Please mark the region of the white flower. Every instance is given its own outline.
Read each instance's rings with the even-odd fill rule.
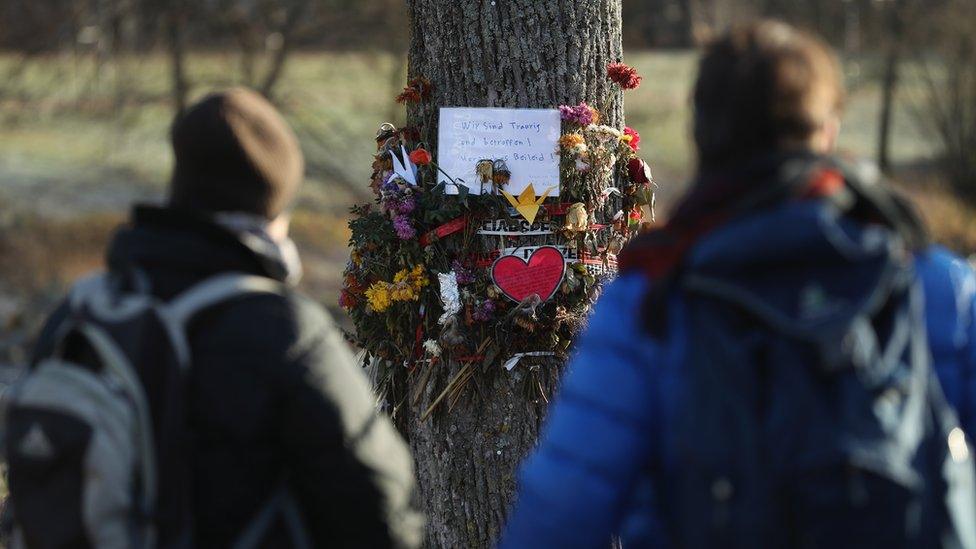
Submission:
[[[621,131],[609,126],[590,124],[584,129],[588,132],[605,137],[612,137],[618,139],[623,135]]]
[[[437,341],[432,339],[428,339],[423,342],[423,347],[426,353],[427,353],[433,357],[439,357],[441,354],[441,348]]]
[[[581,159],[577,158],[575,162],[575,166],[578,171],[583,172],[587,172],[590,168],[589,164],[585,162]]]

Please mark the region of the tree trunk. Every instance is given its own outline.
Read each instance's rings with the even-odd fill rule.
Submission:
[[[409,77],[426,77],[433,85],[433,101],[412,105],[408,113],[409,124],[419,127],[424,143],[436,151],[438,106],[537,108],[587,102],[610,114],[606,124],[620,127],[623,115],[621,94],[606,79],[606,64],[621,60],[621,0],[487,0],[483,2],[458,2],[454,0],[408,0],[412,35],[409,53]],[[417,465],[421,498],[428,518],[427,547],[464,548],[489,547],[497,538],[515,491],[516,468],[533,446],[560,366],[546,363],[531,369],[522,362],[510,372],[501,368],[501,358],[479,371],[449,412],[443,403],[432,418],[422,419],[421,414],[436,399],[446,383],[430,383],[398,410],[398,421],[410,443]],[[443,381],[460,370],[460,365],[439,365],[431,375]]]
[[[891,170],[890,151],[890,143],[891,129],[893,122],[895,98],[898,86],[903,37],[902,8],[901,2],[896,1],[887,6],[886,21],[886,32],[888,36],[888,41],[882,85],[882,104],[880,114],[877,159],[878,164],[881,170],[888,174]]]
[[[189,86],[186,75],[185,62],[185,50],[184,35],[185,15],[183,14],[184,6],[180,0],[171,0],[168,5],[168,11],[166,17],[166,31],[168,52],[170,57],[171,81],[171,91],[174,108],[177,114],[181,113],[186,109]]]
[[[899,48],[893,46],[886,55],[885,68],[882,85],[882,104],[880,114],[877,160],[880,169],[886,173],[890,173],[891,168],[890,151],[890,140],[894,111],[894,103],[898,80],[900,57]]]

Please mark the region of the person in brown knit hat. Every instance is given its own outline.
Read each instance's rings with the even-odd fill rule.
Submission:
[[[176,162],[171,183],[171,204],[179,208],[212,212],[225,211],[245,212],[273,220],[285,210],[294,200],[303,178],[304,160],[297,138],[278,112],[265,98],[245,88],[234,88],[227,91],[209,95],[177,118],[170,133]]]
[[[151,513],[140,511],[140,528],[149,520],[160,546],[232,547],[416,547],[421,543],[422,519],[411,504],[414,482],[411,454],[387,417],[376,410],[368,381],[327,311],[292,288],[297,270],[297,255],[287,236],[289,213],[303,179],[303,158],[296,136],[270,102],[250,90],[238,88],[209,95],[176,118],[171,133],[175,164],[166,207],[136,206],[131,223],[118,231],[108,251],[109,277],[119,294],[112,302],[137,301],[166,304],[157,318],[185,318],[172,313],[203,291],[225,296],[167,331],[143,329],[135,342],[132,329],[116,341],[148,360],[132,359],[151,407],[158,491]],[[83,518],[50,513],[54,501],[80,513],[85,508],[77,493],[52,494],[45,478],[26,476],[15,470],[12,497],[19,531],[40,546],[101,546],[91,539],[105,524],[85,524]],[[90,371],[99,371],[102,363],[86,344],[66,345],[63,328],[77,316],[74,298],[55,312],[38,341],[33,363],[40,364],[55,354]],[[172,367],[165,357],[184,353],[167,352],[173,334],[185,333],[189,362]],[[265,291],[220,294],[212,284],[227,282],[257,284]]]

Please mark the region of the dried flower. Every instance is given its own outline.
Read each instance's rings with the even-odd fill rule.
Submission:
[[[621,140],[625,141],[630,147],[635,152],[639,151],[640,135],[637,131],[626,125]]]
[[[565,224],[564,229],[571,232],[576,233],[582,232],[587,230],[589,226],[589,216],[584,203],[578,202],[571,205],[566,215]]]
[[[640,85],[642,78],[634,68],[622,63],[612,63],[607,66],[607,75],[610,80],[618,84],[624,90],[635,89]]]
[[[402,240],[409,240],[415,238],[417,234],[415,229],[411,223],[409,217],[398,215],[393,218],[393,223],[394,229],[398,237]]]
[[[482,301],[478,306],[476,306],[471,316],[472,320],[479,322],[487,322],[493,317],[496,307],[495,303],[490,299]]]
[[[396,97],[396,102],[401,104],[411,102],[416,103],[429,98],[432,89],[432,85],[426,78],[420,77],[416,77],[408,82],[408,86],[404,88],[402,92]]]
[[[573,153],[580,154],[586,151],[586,145],[584,137],[578,133],[568,133],[561,136],[559,140],[559,144],[561,148]]]
[[[418,148],[409,154],[409,158],[412,163],[416,165],[426,165],[430,164],[432,160],[432,156],[427,150],[422,148]]]
[[[421,97],[419,92],[413,88],[409,87],[405,87],[401,93],[396,96],[395,101],[400,104],[411,103],[415,103],[420,101]]]
[[[611,138],[620,139],[623,134],[615,128],[605,125],[599,125],[591,124],[584,129],[589,134],[596,136],[598,138],[606,140]]]
[[[351,293],[344,289],[340,293],[338,301],[339,306],[344,309],[348,311],[352,309],[356,306],[357,302],[355,298]]]
[[[476,172],[479,177],[480,181],[484,184],[491,182],[493,179],[493,160],[489,159],[480,159],[476,165]]]
[[[373,312],[383,312],[387,310],[392,303],[389,284],[381,281],[372,284],[365,292],[369,307]]]
[[[432,339],[428,339],[423,342],[423,347],[426,353],[433,357],[438,357],[442,354],[442,349],[437,341]]]
[[[637,185],[643,185],[648,184],[653,181],[652,174],[649,165],[643,160],[639,158],[632,158],[627,165],[628,175],[631,182]]]
[[[501,188],[509,183],[511,176],[511,172],[506,162],[502,159],[496,159],[493,164],[493,168],[492,181],[497,188]]]
[[[475,280],[475,275],[472,269],[468,268],[461,260],[457,259],[452,261],[452,269],[455,273],[456,280],[459,285],[463,285],[473,283]]]
[[[560,114],[562,120],[584,126],[599,122],[599,113],[585,102],[581,102],[578,106],[571,106],[563,105],[558,107]]]

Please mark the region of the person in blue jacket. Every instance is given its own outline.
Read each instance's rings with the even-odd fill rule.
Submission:
[[[683,401],[693,380],[686,363],[703,346],[710,355],[750,344],[746,341],[703,340],[699,332],[708,330],[674,282],[698,275],[700,289],[733,299],[756,315],[775,319],[796,334],[843,350],[849,339],[824,334],[831,323],[810,321],[819,317],[850,319],[849,298],[873,294],[891,281],[890,272],[911,274],[905,295],[922,286],[925,329],[901,334],[927,345],[935,372],[966,433],[976,428],[976,323],[973,318],[976,277],[968,264],[943,248],[927,244],[919,222],[905,203],[878,182],[867,181],[828,154],[834,148],[843,93],[836,58],[820,40],[779,22],[763,21],[733,30],[710,45],[703,55],[694,94],[695,139],[699,155],[699,176],[664,228],[636,240],[620,257],[621,275],[605,288],[567,372],[536,449],[522,467],[518,496],[500,544],[504,548],[607,547],[612,536],[620,536],[623,547],[732,546],[690,542],[696,526],[676,526],[674,509],[681,507],[683,494],[671,490],[687,467],[687,449],[674,447],[676,439],[694,447],[694,432],[680,439],[684,411],[712,403]],[[926,534],[907,544],[901,537],[912,519],[879,515],[862,520],[855,509],[900,500],[900,491],[875,496],[872,474],[845,479],[853,504],[841,530],[828,530],[802,547],[941,546],[942,541]],[[735,485],[720,478],[707,486],[714,501],[735,500]],[[798,515],[813,532],[833,518],[829,508]],[[801,546],[800,542],[760,538],[735,540],[738,547]],[[948,436],[953,459],[967,460],[967,447],[957,429]],[[754,531],[798,530],[792,522]],[[692,534],[679,541],[674,533],[682,528]],[[701,439],[700,448],[711,448],[716,442]],[[771,354],[779,348],[765,340]]]

